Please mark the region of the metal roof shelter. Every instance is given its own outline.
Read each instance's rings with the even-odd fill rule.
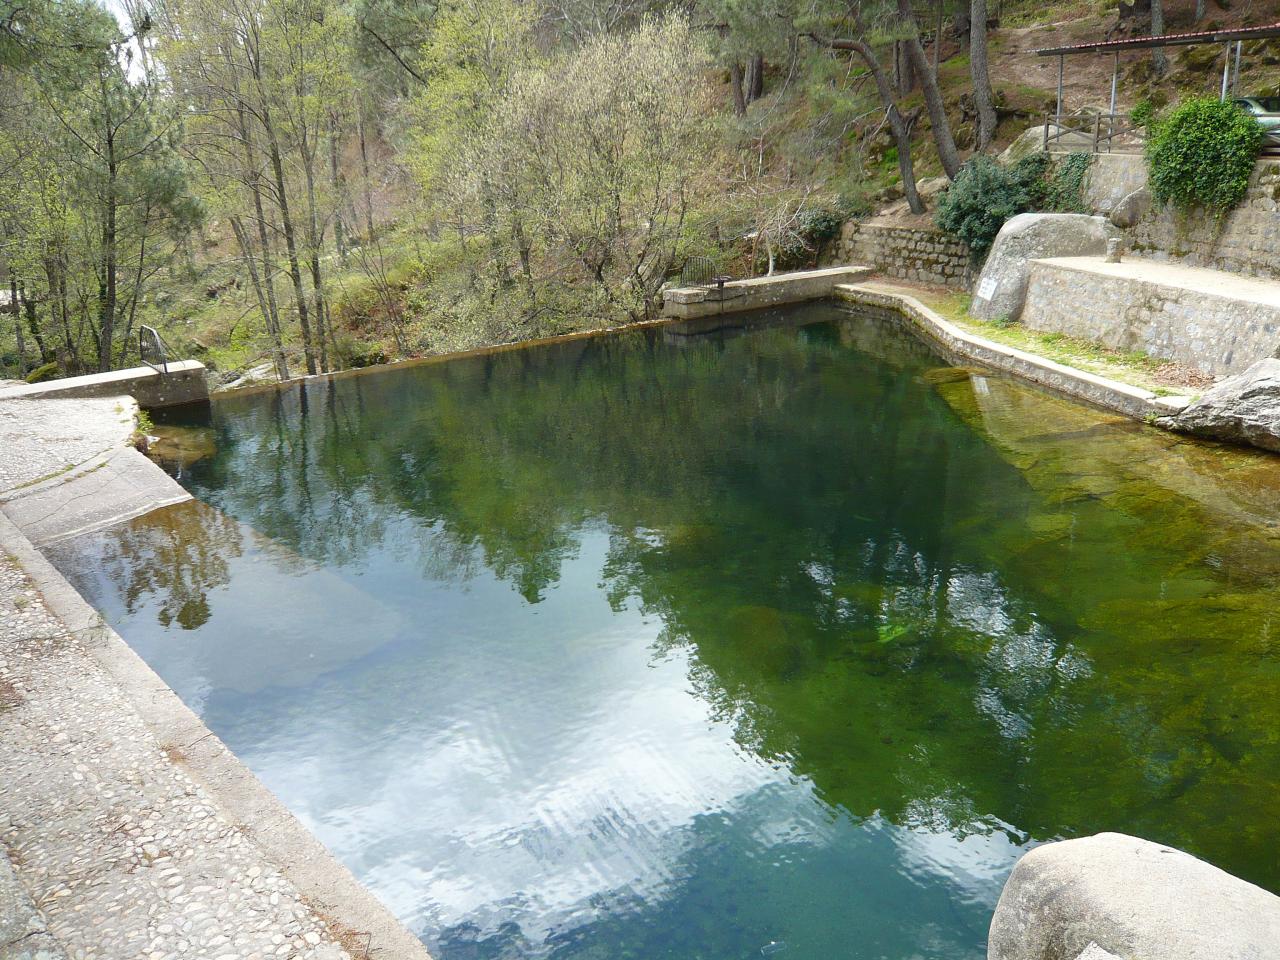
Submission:
[[[1063,103],[1063,85],[1065,56],[1077,54],[1114,52],[1114,62],[1111,92],[1111,114],[1115,115],[1118,81],[1119,53],[1126,50],[1219,43],[1224,43],[1227,54],[1224,65],[1220,99],[1226,100],[1232,82],[1232,67],[1231,44],[1235,43],[1234,74],[1238,78],[1243,41],[1280,37],[1280,21],[1271,25],[1248,28],[1183,33],[1110,40],[1060,47],[1038,49],[1034,52],[1040,56],[1057,56],[1059,60],[1056,119],[1061,120]]]

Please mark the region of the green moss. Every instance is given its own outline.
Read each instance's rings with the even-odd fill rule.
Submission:
[[[1042,333],[1030,330],[1005,318],[988,321],[975,319],[967,312],[972,299],[970,295],[957,293],[942,295],[912,289],[911,293],[935,311],[967,332],[1099,375],[1148,390],[1160,395],[1185,394],[1190,391],[1161,379],[1160,374],[1169,362],[1138,351],[1119,351],[1109,349],[1090,341],[1052,332]]]

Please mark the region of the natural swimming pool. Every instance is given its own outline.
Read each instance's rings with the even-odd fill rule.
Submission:
[[[981,958],[991,909],[1013,861],[1031,843],[1116,829],[1182,847],[1267,888],[1279,891],[1280,647],[1271,630],[1280,570],[1280,470],[1272,460],[1178,440],[997,378],[954,371],[892,322],[819,304],[741,328],[685,324],[394,369],[218,399],[201,428],[217,449],[180,474],[198,500],[64,546],[57,562],[123,636],[267,785],[444,960],[480,958]]]

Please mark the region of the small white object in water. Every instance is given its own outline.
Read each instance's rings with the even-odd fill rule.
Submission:
[[[765,956],[776,954],[788,948],[786,942],[780,941],[771,941],[760,948],[760,953]]]

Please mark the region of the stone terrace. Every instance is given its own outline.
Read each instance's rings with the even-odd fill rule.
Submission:
[[[1098,257],[1070,257],[1032,261],[1022,322],[1030,329],[1086,338],[1116,350],[1139,350],[1151,356],[1175,361],[1216,377],[1240,373],[1258,360],[1273,355],[1280,341],[1280,282],[1245,277],[1225,272],[1127,257],[1120,263],[1109,263]]]

